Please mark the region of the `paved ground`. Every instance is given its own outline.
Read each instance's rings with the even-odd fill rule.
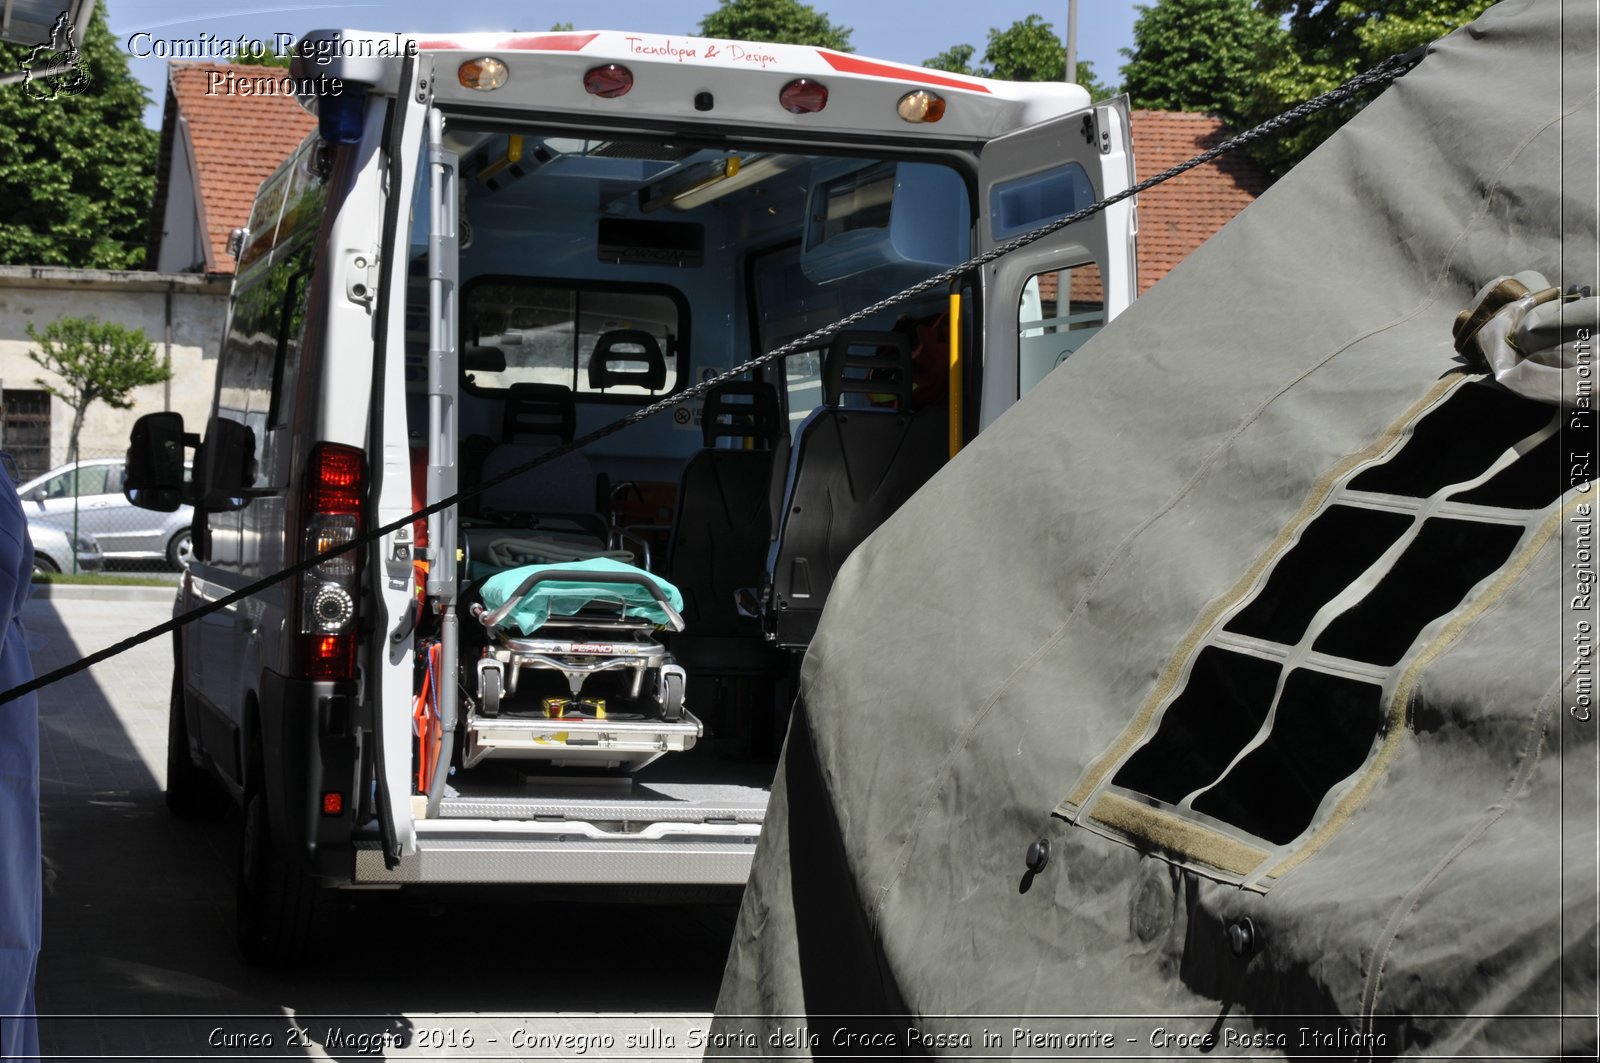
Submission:
[[[196,824],[169,820],[162,799],[171,644],[156,641],[54,686],[41,693],[44,846],[46,866],[45,945],[38,977],[42,1043],[48,1058],[497,1059],[699,1057],[691,1043],[713,1004],[731,932],[733,914],[728,908],[553,906],[498,900],[363,893],[346,903],[315,964],[292,974],[255,971],[239,961],[230,938],[237,816]],[[63,599],[30,603],[25,614],[37,671],[49,670],[166,618],[171,607],[164,602]]]

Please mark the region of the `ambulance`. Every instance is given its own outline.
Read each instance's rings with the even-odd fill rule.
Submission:
[[[724,896],[743,887],[760,832],[798,667],[834,580],[848,580],[850,552],[957,452],[1132,301],[1136,213],[1128,200],[734,378],[733,369],[1133,184],[1126,100],[1092,101],[1079,85],[995,82],[812,47],[616,32],[400,35],[322,30],[301,40],[291,76],[318,128],[262,186],[246,228],[235,232],[237,271],[211,415],[203,426],[163,413],[141,419],[129,449],[128,496],[151,509],[195,505],[194,550],[175,608],[184,615],[387,525],[394,530],[208,613],[175,634],[167,802],[182,817],[242,807],[237,937],[248,959],[277,963],[301,956],[337,890],[514,885],[554,898]],[[596,430],[657,404],[661,412],[563,453]],[[418,522],[408,515],[463,491],[467,496]]]

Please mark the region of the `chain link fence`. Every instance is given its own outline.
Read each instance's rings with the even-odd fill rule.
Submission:
[[[179,571],[190,557],[192,509],[186,505],[171,514],[135,508],[123,495],[124,453],[85,450],[75,463],[62,464],[32,478],[20,481],[19,492],[35,551],[35,571],[75,574],[108,571]]]

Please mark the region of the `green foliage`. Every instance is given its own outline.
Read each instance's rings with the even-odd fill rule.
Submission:
[[[571,32],[576,28],[572,22],[557,22],[550,27],[550,32]]]
[[[281,53],[271,48],[263,47],[262,50],[237,55],[231,58],[230,62],[237,65],[245,65],[289,68],[292,57],[292,52]]]
[[[922,63],[922,67],[973,76],[981,76],[978,69],[971,64],[976,52],[974,46],[969,44],[958,44],[932,58],[926,60]]]
[[[1212,113],[1237,127],[1250,108],[1263,75],[1287,53],[1287,38],[1277,19],[1256,9],[1250,0],[1158,0],[1152,6],[1138,5],[1139,15],[1133,29],[1135,48],[1121,50],[1129,62],[1122,67],[1124,87],[1136,108]]]
[[[1287,18],[1288,49],[1262,75],[1245,121],[1258,122],[1298,102],[1326,91],[1389,56],[1432,41],[1479,16],[1494,0],[1257,0],[1261,12],[1275,19]],[[1377,94],[1373,93],[1322,112],[1262,149],[1259,157],[1270,169],[1281,173],[1308,154]]]
[[[1052,25],[1035,13],[1005,29],[990,29],[982,66],[972,66],[975,48],[968,44],[959,44],[922,63],[923,67],[970,75],[1013,81],[1062,81],[1064,76],[1066,56],[1065,45],[1056,35]],[[1088,61],[1077,63],[1077,83],[1087,89],[1094,100],[1115,94],[1115,90],[1099,81]]]
[[[819,46],[841,51],[853,51],[849,41],[853,29],[832,24],[826,14],[796,0],[722,0],[719,8],[702,19],[698,31],[699,36],[723,39]]]
[[[143,87],[128,74],[127,59],[108,30],[101,3],[78,47],[87,84],[79,92],[44,98],[25,90],[39,86],[0,85],[0,263],[61,265],[91,268],[128,269],[141,267],[153,189],[158,135],[142,125],[142,113],[148,101]],[[9,71],[23,70],[30,49],[0,44],[0,66]]]
[[[37,331],[31,322],[26,325],[27,334],[39,347],[28,354],[34,362],[60,378],[60,385],[38,378],[38,386],[68,404],[75,412],[68,443],[68,461],[77,460],[79,433],[89,407],[97,401],[117,409],[128,409],[132,404],[129,396],[135,388],[168,380],[172,376],[141,329],[131,329],[113,322],[102,322],[94,318],[59,318]]]

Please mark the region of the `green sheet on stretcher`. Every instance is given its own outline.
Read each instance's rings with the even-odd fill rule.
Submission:
[[[625,602],[627,616],[646,619],[663,626],[668,623],[667,613],[644,586],[628,584],[561,580],[536,584],[500,623],[501,628],[515,628],[526,636],[539,628],[552,616],[572,616],[592,602]],[[481,598],[490,611],[498,610],[529,576],[543,571],[558,570],[601,573],[618,572],[635,573],[650,580],[661,589],[676,610],[683,610],[683,596],[674,585],[640,568],[607,558],[596,558],[572,563],[522,566],[499,573],[485,581],[480,590]]]

